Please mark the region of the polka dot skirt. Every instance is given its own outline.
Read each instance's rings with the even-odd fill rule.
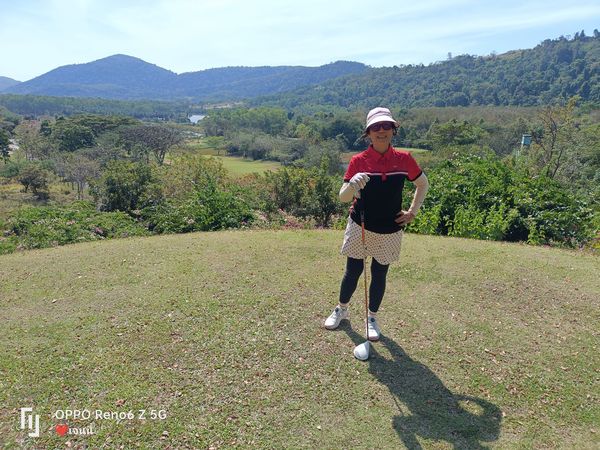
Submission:
[[[376,233],[365,230],[366,251],[367,255],[376,259],[379,264],[387,265],[399,259],[403,234],[402,230],[389,234],[384,234]],[[345,232],[344,239],[341,250],[341,254],[356,259],[363,259],[365,255],[363,250],[362,235],[362,227],[349,218]]]

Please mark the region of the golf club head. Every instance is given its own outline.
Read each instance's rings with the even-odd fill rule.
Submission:
[[[370,343],[369,341],[365,341],[365,342],[356,346],[354,350],[354,355],[358,360],[365,361],[369,358],[370,352]]]

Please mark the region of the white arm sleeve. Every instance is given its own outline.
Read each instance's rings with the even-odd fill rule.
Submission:
[[[416,187],[412,203],[408,211],[416,215],[418,212],[424,200],[429,187],[428,180],[424,172],[418,178],[413,181]]]
[[[355,195],[355,191],[353,187],[348,183],[344,182],[339,192],[339,198],[341,202],[350,202],[353,198]]]

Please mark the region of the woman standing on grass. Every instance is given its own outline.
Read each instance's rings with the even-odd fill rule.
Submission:
[[[352,157],[345,175],[339,194],[341,202],[353,201],[341,251],[347,257],[346,268],[341,284],[339,299],[339,304],[325,322],[325,328],[332,330],[337,328],[342,320],[348,317],[348,306],[363,269],[363,263],[365,256],[372,256],[371,273],[371,281],[369,289],[368,332],[370,341],[379,341],[380,331],[376,316],[384,295],[389,264],[399,259],[404,226],[413,221],[425,197],[428,187],[427,178],[409,152],[396,150],[391,145],[392,138],[397,133],[398,123],[387,108],[378,107],[368,112],[364,136],[372,141],[368,149]],[[406,179],[414,183],[416,188],[412,203],[407,211],[402,209],[402,190]],[[361,212],[364,212],[366,251],[365,255],[361,235]]]

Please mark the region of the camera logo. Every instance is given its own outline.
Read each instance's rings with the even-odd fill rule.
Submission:
[[[22,430],[29,430],[28,437],[39,437],[39,415],[33,413],[33,407],[26,407],[21,409],[20,416],[20,424]],[[33,425],[35,420],[35,426]]]

